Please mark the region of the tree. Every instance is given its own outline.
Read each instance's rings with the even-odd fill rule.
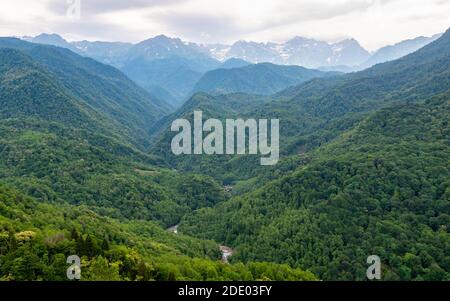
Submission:
[[[94,281],[120,281],[121,279],[119,273],[119,264],[115,263],[110,264],[107,259],[101,256],[98,256],[91,261],[89,268],[87,272],[87,280]]]

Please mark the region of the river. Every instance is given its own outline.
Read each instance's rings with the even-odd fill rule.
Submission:
[[[234,254],[234,250],[231,248],[226,246],[220,245],[219,247],[222,254],[221,260],[223,261],[221,262],[228,263],[229,261],[229,257],[230,257]],[[179,224],[178,224],[171,227],[167,228],[167,231],[171,232],[175,234],[179,234],[178,233]]]

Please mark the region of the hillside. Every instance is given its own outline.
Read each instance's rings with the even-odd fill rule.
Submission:
[[[143,97],[146,93],[129,82],[119,71],[91,60],[81,58],[67,50],[45,46],[40,46],[16,40],[6,41],[11,44],[18,43],[16,49],[0,49],[0,80],[2,84],[0,90],[1,115],[0,126],[0,178],[3,183],[9,183],[23,192],[40,200],[60,203],[83,204],[97,212],[111,217],[153,220],[163,226],[170,226],[177,223],[183,215],[192,210],[211,205],[224,199],[224,193],[219,185],[207,177],[181,174],[163,168],[161,160],[142,151],[144,143],[149,143],[149,129],[156,119],[155,112],[149,110],[157,105]]]
[[[266,63],[262,63],[238,68],[224,69],[219,69],[208,72],[200,78],[194,88],[194,93],[199,92],[205,92],[213,94],[220,94],[235,93],[239,92],[244,93],[264,95],[274,94],[283,90],[290,86],[294,86],[312,79],[317,78],[330,76],[335,74],[318,71],[296,66],[283,66]]]
[[[333,140],[345,131],[349,130],[370,114],[384,107],[397,103],[413,103],[447,91],[450,87],[450,30],[439,39],[416,52],[396,61],[381,64],[360,72],[335,77],[314,79],[302,84],[287,89],[251,106],[244,105],[239,111],[239,118],[280,118],[280,152],[284,156],[306,153]],[[159,155],[163,154],[172,166],[195,172],[205,171],[221,181],[231,182],[247,179],[262,173],[256,156],[239,156],[226,159],[222,156],[198,156],[194,159],[189,156],[179,157],[171,156],[170,147],[171,134],[168,130],[169,120],[161,125],[157,132],[161,133],[154,147]],[[196,108],[200,110],[206,106],[213,108],[215,103],[222,103],[223,96],[211,96],[203,98],[201,105],[184,106],[171,116],[186,116]],[[208,116],[221,118],[226,107],[220,105],[220,111],[209,110]],[[209,162],[213,161],[215,165],[214,169],[205,169],[202,160]],[[228,102],[232,102],[233,95],[228,95]],[[240,96],[233,101],[242,102]]]
[[[178,39],[160,35],[135,44],[115,42],[96,42],[82,41],[69,43],[60,36],[55,34],[43,34],[36,37],[25,39],[32,42],[57,46],[66,48],[76,53],[115,67],[123,71],[126,75],[152,95],[164,100],[173,107],[179,107],[186,99],[196,83],[204,73],[219,66],[220,62],[212,58],[199,46],[193,43],[187,43]]]
[[[12,49],[0,48],[0,115],[2,119],[26,117],[35,117],[44,119],[58,121],[67,124],[72,124],[81,127],[99,128],[98,122],[91,118],[90,114],[94,114],[90,108],[79,103],[52,78],[52,75],[30,57],[19,51]]]
[[[51,46],[45,46],[29,43],[15,39],[3,38],[0,41],[0,48],[8,48],[20,51],[34,63],[39,65],[41,70],[46,73],[47,80],[52,82],[58,89],[57,94],[65,94],[72,102],[89,110],[92,119],[102,123],[103,128],[120,134],[125,137],[132,137],[135,145],[140,147],[148,144],[148,136],[147,129],[171,110],[170,105],[154,97],[135,84],[117,69],[80,56],[68,50]],[[48,90],[40,92],[47,92],[46,96],[37,93],[41,101],[49,101],[51,96]],[[3,69],[2,73],[13,77],[11,70]],[[19,68],[18,65],[8,65],[13,68]],[[32,84],[30,88],[36,88]]]
[[[246,66],[250,65],[252,64],[242,59],[230,58],[221,64],[218,69],[228,69],[245,67]]]
[[[146,281],[191,280],[195,281],[230,280],[256,280],[260,279],[283,280],[316,280],[315,276],[299,269],[292,269],[287,266],[270,263],[260,263],[229,265],[218,261],[220,255],[218,247],[214,242],[197,240],[183,235],[175,235],[163,230],[151,222],[139,221],[119,221],[99,216],[86,208],[63,205],[56,206],[46,203],[38,202],[4,185],[0,185],[0,281],[66,281],[67,254],[77,254],[82,258],[81,275],[83,281]]]
[[[360,68],[363,69],[377,64],[395,60],[414,52],[434,41],[440,38],[441,34],[437,34],[431,37],[419,37],[414,39],[406,40],[396,44],[383,47],[375,52]]]
[[[128,61],[122,69],[129,77],[142,87],[149,91],[156,93],[160,96],[170,100],[173,107],[178,108],[192,90],[197,82],[202,76],[204,72],[214,69],[216,65],[209,67],[203,67],[201,62],[196,59],[187,59],[179,57],[172,57],[150,60],[144,57],[138,57]]]
[[[234,119],[241,118],[253,112],[254,108],[271,101],[270,97],[261,96],[239,93],[214,96],[201,92],[190,98],[181,108],[174,113],[169,115],[155,125],[152,129],[154,143],[150,149],[150,153],[162,159],[167,165],[184,172],[192,172],[199,173],[214,177],[220,183],[229,184],[238,179],[246,178],[257,175],[258,158],[245,156],[212,155],[176,156],[171,152],[171,143],[174,133],[170,131],[172,121],[179,118],[189,120],[192,124],[194,115],[194,111],[199,110],[203,112],[203,119],[214,118],[224,121],[228,118]]]
[[[247,261],[270,260],[310,269],[322,279],[333,280],[365,280],[365,260],[371,253],[382,257],[384,280],[450,280],[448,257],[450,248],[450,238],[447,229],[450,224],[450,210],[448,201],[450,197],[448,160],[450,135],[448,124],[450,109],[450,94],[446,93],[421,104],[396,105],[374,114],[332,143],[320,148],[311,154],[312,161],[289,175],[269,183],[260,189],[220,204],[211,209],[203,209],[185,217],[180,227],[181,231],[203,238],[209,238],[236,247],[237,253],[233,259]]]
[[[144,41],[132,46],[127,52],[125,56],[126,58],[121,69],[124,73],[141,86],[152,93],[160,93],[159,96],[167,95],[173,107],[179,107],[186,99],[196,83],[204,73],[217,67],[221,64],[202,52],[196,45],[185,43],[179,39],[173,39],[162,35]]]
[[[166,109],[166,105],[136,86],[118,70],[81,57],[67,50],[54,47],[37,45],[13,39],[0,39],[0,60],[0,280],[66,281],[67,255],[76,254],[82,257],[82,280],[259,280],[316,280],[315,276],[309,272],[271,263],[258,263],[230,265],[220,262],[219,245],[214,242],[171,233],[165,229],[178,223],[184,215],[198,209],[212,206],[226,199],[227,194],[223,187],[207,176],[181,173],[165,168],[161,160],[142,151],[149,141],[148,130]]]
[[[248,41],[239,41],[231,45],[213,44],[198,44],[184,41],[180,39],[159,35],[136,44],[116,42],[91,42],[87,41],[69,42],[55,34],[42,34],[33,38],[25,37],[24,39],[35,43],[52,45],[69,49],[78,54],[89,57],[122,70],[125,74],[151,94],[163,99],[173,107],[178,108],[188,99],[196,84],[206,72],[216,69],[227,69],[244,67],[253,63],[269,63],[288,66],[294,65],[326,71],[343,72],[350,72],[362,70],[377,64],[398,59],[419,49],[440,37],[440,34],[430,37],[419,37],[415,39],[403,41],[391,46],[386,46],[371,54],[366,50],[354,39],[347,39],[334,43],[328,43],[323,41],[301,37],[295,37],[283,43],[259,43]],[[245,85],[241,85],[237,92],[249,92]],[[195,91],[208,91],[208,85],[202,90],[195,89]],[[231,81],[237,81],[236,76]]]

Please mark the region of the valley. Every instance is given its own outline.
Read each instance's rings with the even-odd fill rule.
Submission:
[[[108,44],[70,43],[55,36],[42,36],[38,39],[0,38],[0,280],[65,281],[68,254],[81,256],[82,280],[143,281],[204,281],[271,280],[275,281],[366,280],[366,257],[376,254],[382,259],[384,280],[450,280],[450,165],[450,33],[449,29],[444,34],[410,43],[407,51],[391,52],[385,63],[378,53],[377,64],[352,73],[328,72],[292,66],[259,63],[260,52],[251,57],[237,54],[248,46],[255,50],[267,45],[239,42],[225,52],[236,60],[223,63],[217,60],[219,45],[214,50],[161,35],[134,45],[123,43]],[[206,133],[203,122],[210,119],[221,125],[227,120],[279,120],[279,157],[273,166],[261,165],[259,152],[245,152],[245,148],[257,150],[249,141],[242,144],[244,151],[202,153],[204,147],[195,142]],[[180,119],[199,128],[185,132],[183,140],[194,140],[193,151],[172,152],[173,122]],[[363,64],[372,57],[355,41],[349,40],[340,44],[322,45],[326,53],[334,47],[354,49],[340,60],[358,56],[354,66]],[[292,51],[314,41],[295,38],[282,47]],[[307,66],[318,68],[322,61]]]

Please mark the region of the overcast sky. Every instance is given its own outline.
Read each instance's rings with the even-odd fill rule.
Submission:
[[[406,39],[423,35],[428,36],[445,31],[450,25],[450,0],[0,0],[0,36],[12,36],[35,35],[43,32],[60,34],[69,40],[97,40],[137,42],[159,34],[163,34],[195,42],[213,43],[217,42],[230,43],[239,40],[245,40],[282,42],[295,36],[303,36],[326,40],[331,42],[350,37],[356,38],[365,48],[371,50]],[[70,3],[81,1],[81,8],[79,17],[77,7]]]

